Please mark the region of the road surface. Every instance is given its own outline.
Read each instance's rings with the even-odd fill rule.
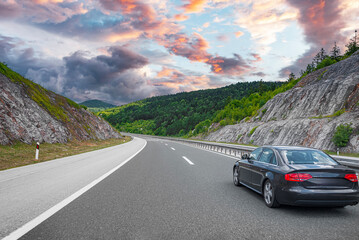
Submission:
[[[359,239],[359,230],[358,226],[359,212],[358,206],[339,209],[331,208],[308,208],[284,206],[278,209],[270,209],[266,207],[261,196],[244,187],[235,187],[232,182],[232,166],[235,161],[232,157],[226,156],[174,142],[163,140],[147,138],[147,144],[145,148],[123,166],[60,210],[24,235],[21,239]]]

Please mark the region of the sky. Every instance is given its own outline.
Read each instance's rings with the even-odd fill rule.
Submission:
[[[297,77],[301,69],[311,62],[314,56],[322,47],[329,53],[335,41],[344,54],[346,44],[354,35],[354,30],[359,27],[359,1],[355,0],[178,0],[171,1],[159,0],[0,0],[0,61],[5,63],[14,70],[44,87],[78,102],[93,99],[98,99],[118,105],[124,104],[149,97],[205,89],[215,88],[246,81],[285,81],[292,71]]]

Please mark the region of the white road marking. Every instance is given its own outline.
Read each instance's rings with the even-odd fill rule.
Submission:
[[[183,159],[187,161],[190,165],[194,165],[194,163],[190,161],[187,157],[183,156],[182,157]]]
[[[168,146],[167,142],[165,145]]]
[[[172,150],[175,150],[175,148],[171,147]]]
[[[202,148],[197,147],[186,144],[180,142],[179,144],[180,144],[190,147],[205,151],[212,153],[213,153],[223,156],[237,160],[240,160],[241,158],[229,155],[224,154],[219,152],[209,150]]]
[[[70,203],[79,197],[87,191],[103,180],[110,175],[123,166],[144,149],[147,144],[147,140],[144,146],[138,151],[136,153],[114,168],[84,187],[65,199],[60,202],[43,213],[39,215],[39,216],[27,223],[4,238],[1,240],[11,240],[18,239],[37,226],[50,217]]]

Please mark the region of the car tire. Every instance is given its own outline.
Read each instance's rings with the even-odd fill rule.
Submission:
[[[234,185],[238,187],[241,186],[242,186],[242,185],[239,180],[239,169],[238,167],[234,167],[233,172],[233,181]]]
[[[275,193],[274,188],[270,180],[266,180],[263,186],[263,193],[264,201],[267,207],[272,208],[276,208],[280,206],[281,205],[277,202]]]

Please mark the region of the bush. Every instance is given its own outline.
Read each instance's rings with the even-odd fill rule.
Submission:
[[[254,132],[259,126],[254,127],[249,133],[249,136],[252,136]]]
[[[336,130],[332,139],[333,143],[338,147],[343,147],[347,146],[351,133],[352,135],[353,129],[354,128],[351,128],[350,124],[340,124],[336,129]]]
[[[80,107],[86,110],[87,110],[87,106],[83,105],[80,105]]]

